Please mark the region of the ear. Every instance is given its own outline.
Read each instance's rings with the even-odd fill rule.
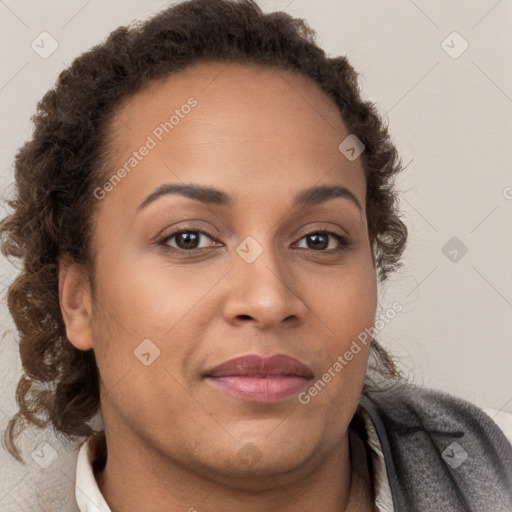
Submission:
[[[59,301],[68,339],[78,350],[90,350],[93,346],[93,340],[91,324],[92,322],[92,315],[90,285],[87,273],[82,265],[73,261],[68,255],[59,257],[59,280],[58,284],[59,294]]]

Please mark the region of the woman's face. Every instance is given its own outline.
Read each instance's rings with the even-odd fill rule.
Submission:
[[[238,476],[288,472],[327,458],[341,441],[357,405],[365,374],[369,346],[365,346],[315,394],[304,395],[347,351],[360,333],[373,325],[376,306],[376,277],[369,243],[365,212],[365,181],[360,159],[348,160],[337,147],[349,134],[332,100],[310,80],[294,73],[223,63],[202,63],[149,86],[128,99],[115,117],[112,127],[112,155],[108,184],[95,192],[96,289],[94,296],[85,295],[83,322],[67,323],[69,340],[82,350],[93,348],[101,376],[101,404],[108,442],[134,457],[148,454],[148,460],[164,460],[203,474]],[[288,395],[243,392],[252,382],[239,377],[229,381],[240,394],[233,394],[216,379],[203,377],[205,372],[223,362],[245,354],[292,356],[310,368],[314,377],[310,380],[278,376],[273,379],[277,390],[292,382]],[[147,199],[163,185],[186,185],[215,189],[220,192],[199,194],[195,199],[176,192]],[[295,198],[312,187],[346,188],[346,193],[306,195],[310,202],[295,204]],[[347,248],[336,235],[350,240]]]

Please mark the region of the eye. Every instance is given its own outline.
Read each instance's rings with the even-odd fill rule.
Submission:
[[[205,232],[200,230],[190,229],[182,229],[171,233],[159,240],[158,245],[162,246],[166,251],[181,252],[187,252],[191,254],[202,252],[209,247],[210,246],[206,245],[201,246],[200,242],[208,239],[214,243],[210,247],[222,245]],[[350,247],[352,244],[347,237],[331,231],[315,231],[306,235],[299,240],[306,240],[306,247],[298,247],[301,249],[310,249],[316,252],[325,252],[329,253],[342,251]]]
[[[203,239],[208,239],[213,240],[208,234],[200,230],[182,229],[182,230],[174,232],[166,236],[159,241],[159,245],[161,245],[167,250],[173,250],[190,252],[201,251],[206,247],[200,247],[199,243]],[[175,238],[174,245],[169,243]],[[214,245],[220,245],[219,243],[214,240]]]
[[[352,243],[346,237],[337,233],[330,231],[315,231],[304,236],[301,240],[306,240],[306,247],[298,247],[301,248],[312,249],[318,252],[332,252],[341,251],[349,247]],[[326,251],[330,244],[329,237],[335,240],[334,247],[329,247],[332,250]]]

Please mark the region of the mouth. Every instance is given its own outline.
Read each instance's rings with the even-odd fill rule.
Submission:
[[[245,355],[225,362],[203,373],[202,377],[210,384],[216,388],[228,394],[247,401],[263,403],[275,403],[286,399],[296,394],[306,387],[314,376],[312,370],[306,365],[294,358],[283,354],[277,354],[270,357],[264,357],[257,355]]]

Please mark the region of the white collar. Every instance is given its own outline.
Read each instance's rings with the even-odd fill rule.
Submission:
[[[90,448],[89,443],[90,437],[82,444],[78,453],[75,484],[75,495],[78,507],[81,512],[112,512],[100,491],[95,478],[92,467],[89,461],[89,452]]]
[[[393,512],[394,510],[392,495],[382,450],[381,444],[371,419],[365,409],[360,410],[368,436],[368,445],[370,449],[374,474],[375,492],[375,504],[377,512]]]

